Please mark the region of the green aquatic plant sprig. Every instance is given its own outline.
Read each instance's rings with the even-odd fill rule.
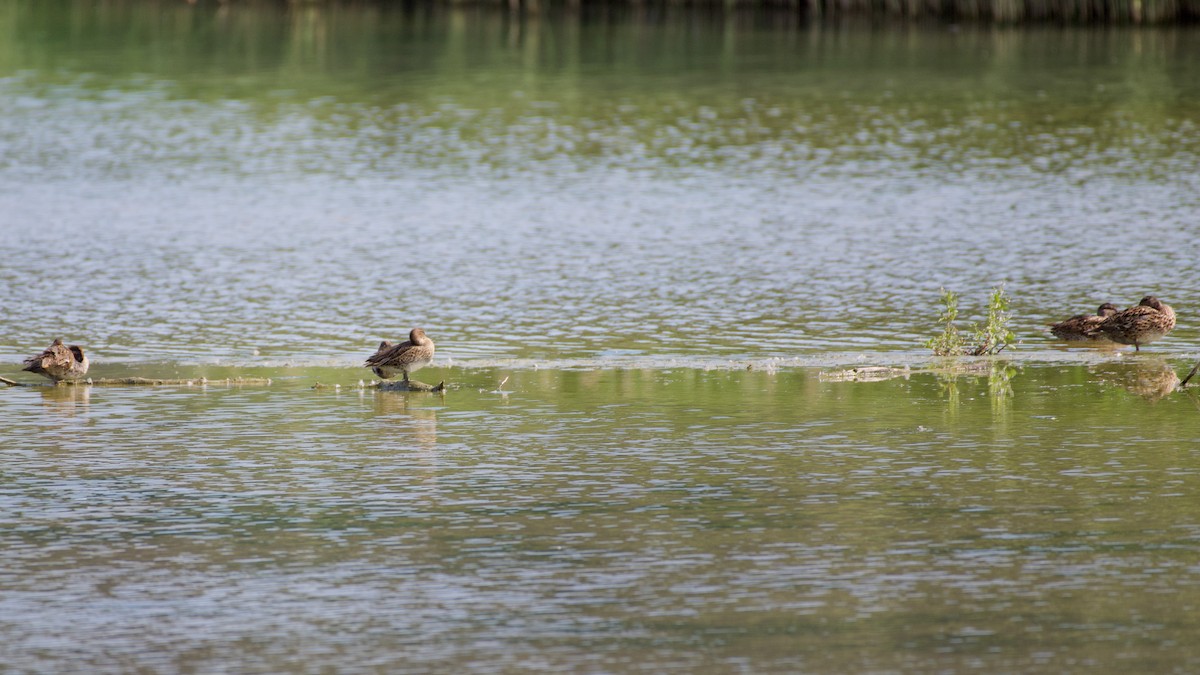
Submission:
[[[1015,342],[1015,336],[1008,326],[1011,316],[1010,301],[1005,293],[1003,284],[993,288],[989,299],[987,320],[983,328],[974,328],[975,347],[971,354],[976,355],[998,354],[1011,344]]]
[[[943,325],[943,330],[941,334],[927,341],[926,346],[933,350],[934,354],[941,356],[958,354],[962,353],[964,341],[955,324],[958,313],[958,295],[952,291],[942,288],[941,293],[941,300],[943,307],[942,313],[939,317],[939,323]]]
[[[926,344],[935,355],[944,356],[966,355],[975,356],[998,354],[1015,341],[1015,336],[1007,326],[1011,317],[1010,302],[1002,284],[993,289],[989,298],[987,318],[983,327],[974,322],[969,329],[969,341],[957,327],[958,309],[958,295],[952,291],[941,288],[941,301],[943,308],[938,320],[942,327],[942,333],[928,340]]]

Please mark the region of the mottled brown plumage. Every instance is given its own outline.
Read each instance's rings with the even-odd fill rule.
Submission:
[[[381,343],[376,353],[367,359],[364,365],[369,368],[382,379],[389,379],[400,373],[404,379],[407,383],[409,374],[429,364],[434,357],[435,346],[432,340],[426,336],[422,328],[413,328],[410,333],[408,341],[393,346],[388,340]]]
[[[1100,306],[1096,315],[1080,314],[1058,323],[1053,324],[1050,329],[1055,336],[1068,341],[1109,341],[1105,335],[1096,331],[1099,325],[1107,318],[1115,314],[1119,311],[1117,307],[1111,303],[1106,303]]]
[[[1138,352],[1142,344],[1147,344],[1163,337],[1175,327],[1176,319],[1174,310],[1154,296],[1148,294],[1140,301],[1139,305],[1123,310],[1105,319],[1094,331],[1102,334],[1109,339],[1120,344],[1132,344]]]
[[[89,366],[89,361],[82,348],[77,345],[66,346],[61,339],[56,338],[50,346],[41,353],[25,360],[23,370],[41,375],[55,381],[80,379],[87,373]]]

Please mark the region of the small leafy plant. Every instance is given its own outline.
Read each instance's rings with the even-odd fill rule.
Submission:
[[[927,341],[925,345],[931,349],[935,355],[943,356],[963,353],[964,341],[955,324],[957,319],[958,311],[958,295],[944,288],[940,290],[943,309],[938,321],[943,325],[943,333]]]
[[[965,337],[958,329],[956,324],[958,316],[958,295],[952,291],[941,289],[941,299],[943,310],[938,320],[943,326],[942,333],[925,343],[938,356],[968,355],[975,356],[998,354],[1015,341],[1015,337],[1008,327],[1010,316],[1010,303],[1002,284],[993,289],[989,299],[987,321],[982,327],[973,323],[969,330],[970,338]]]

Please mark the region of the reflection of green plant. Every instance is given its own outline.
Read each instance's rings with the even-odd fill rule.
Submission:
[[[1015,368],[1003,365],[1001,361],[992,361],[992,366],[988,374],[988,389],[993,399],[1004,399],[1012,394],[1011,379],[1013,375],[1017,372]]]
[[[943,332],[925,343],[938,356],[959,355],[989,355],[999,353],[1015,340],[1013,333],[1008,328],[1010,302],[1004,291],[1003,284],[994,288],[989,299],[987,321],[983,327],[972,323],[970,330],[972,339],[969,343],[958,330],[955,324],[958,314],[958,295],[943,288],[941,294],[943,309],[938,321],[943,324]]]

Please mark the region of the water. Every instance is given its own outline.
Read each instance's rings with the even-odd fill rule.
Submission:
[[[974,668],[1010,672],[1141,669],[1150,653],[1168,670],[1193,670],[1200,584],[1195,425],[1179,425],[1200,407],[1195,395],[1176,394],[1153,403],[1105,379],[1130,370],[1030,367],[956,378],[924,373],[871,383],[824,382],[806,371],[519,370],[497,391],[493,370],[472,371],[446,396],[316,389],[285,380],[265,388],[85,388],[7,391],[3,400],[22,442],[6,452],[4,502],[4,661],[26,669],[344,671],[394,672],[543,670],[721,672],[738,671],[876,672]],[[1146,360],[1143,375],[1170,370]]]
[[[1006,281],[1022,338],[1044,342],[1044,324],[1111,301],[1127,306],[1152,291],[1187,315],[1196,265],[1198,52],[1194,31],[768,28],[743,20],[655,24],[630,19],[510,22],[503,14],[412,15],[399,11],[136,9],[9,7],[10,42],[0,83],[1,211],[11,252],[0,280],[20,320],[0,327],[1,358],[17,362],[48,335],[68,334],[111,361],[356,365],[365,346],[422,325],[451,360],[594,358],[613,352],[729,359],[854,354],[862,349],[922,353],[941,285],[964,294],[963,311],[977,317],[990,287]],[[1169,350],[1196,337],[1185,320]]]
[[[11,388],[0,392],[7,439],[0,489],[0,661],[16,672],[831,672],[1189,672],[1197,669],[1196,394],[1174,388],[1194,362],[1200,38],[1196,30],[1005,29],[796,25],[760,15],[598,12],[513,20],[505,13],[361,7],[175,7],[52,2],[0,6],[0,299],[0,371],[19,380],[19,362],[59,335],[88,347],[95,377],[209,377],[207,386]],[[927,355],[941,286],[962,292],[964,316],[978,319],[990,288],[1005,282],[1020,347],[974,367],[948,367]],[[1177,308],[1179,328],[1138,355],[1054,342],[1044,325],[1109,301],[1129,305],[1151,291]],[[420,324],[438,344],[437,362],[418,377],[448,384],[446,396],[363,390],[363,357]],[[886,380],[845,374],[863,365],[896,366]],[[226,385],[225,377],[271,377],[270,385]]]

